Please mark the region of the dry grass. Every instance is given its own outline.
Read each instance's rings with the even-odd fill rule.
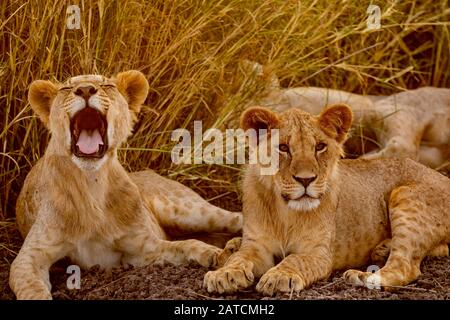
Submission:
[[[384,94],[425,85],[450,87],[449,29],[450,11],[447,0],[425,1],[372,1],[382,9],[382,30],[366,31],[366,11],[369,1],[287,0],[195,0],[73,1],[1,0],[0,8],[0,219],[13,216],[15,199],[26,174],[45,149],[48,133],[32,114],[26,99],[27,86],[34,80],[42,78],[60,80],[82,73],[96,73],[108,75],[130,68],[142,70],[148,77],[151,89],[145,108],[135,129],[136,133],[120,153],[121,158],[130,171],[150,167],[185,183],[204,196],[228,207],[238,199],[236,183],[240,169],[217,166],[173,166],[167,153],[171,149],[170,130],[183,127],[191,128],[194,119],[202,119],[205,127],[220,126],[243,102],[262,87],[242,71],[239,62],[245,59],[261,62],[279,75],[283,86],[312,85],[343,89],[360,93]],[[82,30],[65,29],[65,13],[68,4],[80,4]]]

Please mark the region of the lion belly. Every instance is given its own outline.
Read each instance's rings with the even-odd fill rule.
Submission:
[[[390,236],[389,222],[386,214],[380,207],[379,210],[375,210],[368,212],[360,211],[360,215],[346,215],[341,218],[340,222],[336,226],[336,238],[334,244],[334,257],[333,268],[338,269],[363,266],[369,263],[372,250],[381,242]]]
[[[86,240],[80,241],[75,244],[75,248],[69,255],[72,261],[81,267],[86,269],[96,265],[99,265],[103,269],[109,269],[115,267],[120,266],[122,255],[122,253],[113,250],[113,243],[105,240],[102,241],[90,239],[92,240]]]
[[[360,173],[359,179],[356,174],[343,165],[348,162],[343,160],[342,165],[341,176],[342,180],[346,185],[346,191],[339,194],[339,205],[336,215],[336,234],[334,244],[334,257],[333,261],[334,269],[338,269],[362,266],[370,262],[370,256],[373,249],[381,242],[390,236],[390,226],[387,201],[390,192],[386,191],[394,188],[394,183],[388,183],[381,179],[376,181],[382,175],[374,175],[373,177],[368,173]],[[361,161],[352,160],[354,164]],[[372,182],[367,185],[367,181]]]

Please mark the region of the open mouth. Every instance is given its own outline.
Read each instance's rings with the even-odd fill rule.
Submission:
[[[97,110],[90,107],[86,107],[77,112],[71,120],[70,126],[71,134],[71,149],[73,154],[78,157],[89,158],[102,158],[105,154],[108,148],[106,131],[107,133],[107,124],[106,117]]]

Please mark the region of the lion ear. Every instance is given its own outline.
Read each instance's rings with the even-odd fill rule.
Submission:
[[[142,105],[147,97],[149,89],[149,84],[143,73],[139,71],[133,70],[128,71],[117,74],[115,81],[118,89],[124,96],[128,102],[129,108],[135,116],[139,113]]]
[[[48,127],[49,118],[51,105],[58,92],[57,86],[53,83],[49,81],[43,80],[36,80],[30,85],[28,95],[28,99],[33,110],[38,116],[44,124]]]
[[[259,140],[259,130],[264,128],[268,132],[273,129],[279,128],[280,120],[277,114],[270,110],[266,108],[260,107],[252,107],[244,111],[245,112],[241,115],[240,124],[241,128],[245,131],[249,129],[254,129],[258,136],[258,142]]]
[[[342,144],[345,140],[348,132],[351,126],[353,117],[351,109],[347,105],[343,104],[337,104],[328,107],[322,111],[318,118],[320,128],[330,137]]]

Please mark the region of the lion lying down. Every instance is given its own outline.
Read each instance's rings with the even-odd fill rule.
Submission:
[[[380,285],[387,288],[410,283],[420,275],[420,263],[426,255],[448,255],[447,245],[450,241],[450,179],[433,170],[411,160],[392,158],[369,160],[363,159],[341,160],[342,147],[352,122],[352,113],[350,108],[344,105],[335,105],[325,110],[317,117],[296,108],[278,114],[266,108],[256,107],[246,110],[241,117],[241,126],[245,129],[280,129],[280,144],[271,151],[279,153],[279,170],[274,176],[260,175],[261,164],[247,166],[243,184],[243,209],[244,221],[242,247],[233,254],[220,270],[207,272],[204,279],[204,285],[209,292],[233,292],[247,288],[259,277],[256,289],[263,294],[270,295],[276,292],[296,292],[329,275],[333,270],[365,266],[371,259],[377,262],[387,260],[384,266],[375,273],[353,270],[349,270],[344,273],[345,280],[357,285]],[[266,139],[260,139],[260,147],[265,148]]]
[[[137,71],[127,71],[109,79],[102,76],[89,75],[74,77],[62,85],[40,80],[32,83],[29,92],[29,100],[33,109],[48,128],[52,135],[45,154],[30,171],[17,201],[16,212],[19,229],[26,240],[11,267],[10,285],[18,299],[51,299],[51,285],[49,281],[49,268],[56,261],[68,255],[79,266],[87,268],[96,264],[106,268],[126,264],[140,265],[167,261],[176,264],[189,261],[194,261],[204,266],[216,266],[226,257],[220,248],[195,240],[169,241],[166,229],[187,233],[204,232],[218,232],[239,233],[242,226],[242,213],[232,213],[209,204],[193,191],[178,183],[162,177],[151,171],[127,173],[117,159],[117,149],[131,133],[132,125],[148,93],[148,83],[143,74]]]
[[[360,95],[340,90],[314,87],[281,88],[276,76],[272,75],[269,80],[270,84],[261,95],[247,106],[256,105],[268,107],[275,111],[282,112],[292,108],[298,108],[310,113],[317,115],[328,105],[342,103],[349,105],[353,109],[355,131],[346,144],[347,150],[350,154],[357,154],[366,153],[363,158],[372,159],[384,157],[408,157],[433,168],[439,168],[450,162],[450,89],[442,88],[425,87],[414,90],[410,90],[387,96]],[[262,66],[253,62],[247,62],[247,68],[253,68],[257,75],[263,77],[264,70]]]

